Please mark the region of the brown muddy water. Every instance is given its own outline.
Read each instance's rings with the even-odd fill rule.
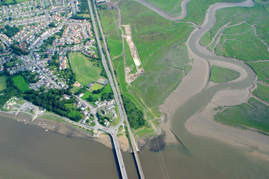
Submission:
[[[74,178],[117,179],[119,177],[112,149],[108,148],[97,142],[81,138],[69,138],[63,135],[49,131],[34,125],[25,124],[12,119],[0,116],[0,178],[10,178],[14,179],[19,178],[58,178],[67,178],[76,179]],[[135,178],[137,178],[136,170],[132,156],[128,153],[123,153],[123,157],[126,164],[127,173]]]

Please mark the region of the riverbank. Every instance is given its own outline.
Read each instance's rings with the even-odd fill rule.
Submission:
[[[44,128],[44,130],[48,130],[52,131],[56,133],[65,135],[68,137],[79,137],[84,138],[98,142],[103,144],[107,147],[112,148],[110,136],[105,134],[101,133],[99,137],[92,137],[91,133],[79,128],[65,122],[58,122],[53,120],[45,119],[38,117],[32,122],[31,122],[34,116],[20,112],[18,115],[14,116],[13,113],[9,112],[0,111],[0,116],[1,116],[13,119],[19,121],[17,122],[22,122],[26,124],[36,125],[42,128]],[[119,143],[122,150],[122,151],[127,152],[129,149],[129,145],[127,137],[124,135],[122,135],[118,137],[118,139]]]

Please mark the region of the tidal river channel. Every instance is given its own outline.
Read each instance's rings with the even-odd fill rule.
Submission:
[[[239,89],[250,86],[254,79],[254,74],[249,67],[242,63],[233,59],[218,57],[198,48],[197,41],[215,22],[214,15],[214,8],[220,7],[217,5],[209,10],[208,15],[208,21],[203,25],[201,29],[195,31],[191,36],[189,40],[189,46],[195,54],[207,60],[211,59],[216,60],[228,61],[244,68],[247,72],[248,76],[245,80],[235,83],[222,84],[203,90],[199,93],[191,98],[178,109],[173,116],[172,121],[172,128],[175,133],[185,145],[185,147],[180,144],[169,144],[161,152],[151,152],[145,147],[139,154],[144,173],[147,179],[175,179],[179,178],[186,179],[220,179],[224,178],[237,179],[269,179],[269,162],[247,154],[256,149],[244,147],[235,147],[213,139],[195,136],[187,132],[184,126],[185,122],[197,111],[206,104],[213,95],[220,90],[229,88],[234,89]],[[15,120],[4,117],[0,117],[0,178],[83,178],[108,179],[119,178],[116,164],[112,149],[108,148],[103,145],[93,141],[80,138],[71,138],[45,130],[39,127],[22,123]],[[132,155],[128,153],[123,153],[123,156],[129,178],[134,179],[138,178]]]

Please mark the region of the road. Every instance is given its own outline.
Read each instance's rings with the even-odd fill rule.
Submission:
[[[123,111],[119,98],[118,94],[116,90],[112,76],[108,68],[106,61],[105,56],[102,50],[104,48],[102,48],[98,33],[96,26],[95,20],[90,0],[88,0],[88,4],[92,20],[92,24],[94,29],[95,34],[97,43],[100,50],[100,53],[103,66],[107,73],[110,84],[111,87],[114,94],[114,98],[116,102],[119,112],[121,119],[120,123],[117,126],[108,128],[100,126],[103,131],[111,135],[113,141],[114,147],[117,157],[119,166],[121,173],[121,175],[123,179],[127,179],[128,178],[124,163],[121,153],[121,152],[117,138],[117,131],[120,125],[124,122],[124,118]]]
[[[134,136],[133,136],[125,110],[123,106],[123,102],[121,96],[119,95],[120,105],[121,103],[122,108],[121,108],[122,110],[120,114],[124,121],[124,117],[126,119],[125,121],[128,128],[128,132],[130,137],[133,149],[133,153],[135,158],[135,160],[139,173],[140,178],[143,179],[145,178],[144,175],[141,163],[137,152],[139,151],[139,150],[136,144]],[[116,77],[114,73],[114,70],[112,62],[106,41],[101,24],[99,17],[99,15],[100,14],[96,13],[97,21],[99,26],[100,31],[102,36],[105,48],[110,66],[113,76],[118,93],[119,94],[120,94],[120,92],[117,81],[116,82]],[[121,19],[120,17],[120,13],[119,11],[119,16],[118,27],[120,28]],[[97,12],[97,9],[95,3],[94,6],[96,12]],[[99,41],[99,38],[98,39]]]

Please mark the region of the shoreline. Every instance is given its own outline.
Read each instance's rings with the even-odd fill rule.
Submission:
[[[49,130],[58,134],[60,134],[64,135],[68,137],[79,137],[83,138],[103,144],[107,147],[112,148],[111,140],[110,136],[102,133],[101,132],[99,137],[94,137],[88,132],[75,126],[74,126],[63,121],[62,122],[58,122],[53,120],[46,119],[42,119],[42,117],[38,117],[32,122],[31,123],[33,116],[31,116],[22,112],[19,112],[17,116],[12,114],[16,112],[10,111],[11,112],[0,111],[0,117],[2,116],[10,119],[20,121],[18,122],[23,122],[27,124],[39,126],[45,130]],[[127,152],[129,149],[129,143],[127,138],[124,134],[118,137],[118,139],[120,147],[123,152]]]

